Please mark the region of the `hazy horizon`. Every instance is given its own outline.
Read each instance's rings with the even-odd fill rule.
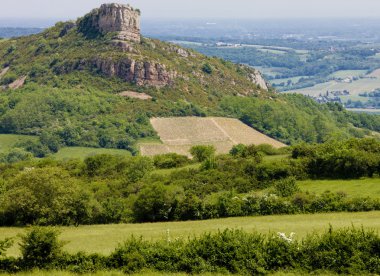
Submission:
[[[288,19],[321,19],[325,18],[334,19],[347,19],[351,18],[366,19],[380,19],[380,1],[374,0],[321,0],[317,1],[295,0],[266,0],[265,2],[257,0],[194,0],[190,1],[178,0],[163,0],[159,1],[149,0],[132,0],[126,1],[122,0],[116,1],[94,0],[79,1],[69,0],[62,1],[52,0],[15,0],[1,4],[0,17],[2,22],[7,20],[25,22],[34,20],[36,22],[41,21],[41,25],[58,20],[64,20],[75,19],[106,2],[116,2],[125,4],[129,4],[141,10],[143,20],[161,20],[216,19],[233,20],[239,19],[252,20],[275,19],[279,20]]]

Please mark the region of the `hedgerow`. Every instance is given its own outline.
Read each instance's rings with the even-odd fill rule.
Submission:
[[[293,234],[289,235],[282,233],[264,235],[255,232],[250,233],[239,230],[230,230],[220,231],[214,234],[206,233],[198,237],[192,237],[188,239],[162,240],[154,242],[132,237],[120,245],[108,256],[97,254],[88,254],[81,252],[71,255],[55,245],[62,244],[58,241],[55,230],[39,228],[33,229],[25,235],[20,245],[24,249],[34,245],[32,250],[23,250],[21,258],[0,258],[0,272],[12,272],[21,271],[42,267],[49,270],[64,270],[79,273],[97,272],[103,270],[121,270],[127,273],[133,273],[146,270],[165,272],[203,273],[207,272],[236,273],[243,275],[263,275],[273,273],[278,271],[301,272],[305,274],[321,271],[342,274],[375,274],[380,273],[380,236],[372,231],[356,228],[349,228],[334,230],[330,227],[327,231],[320,234],[311,234],[302,239],[295,239]],[[35,236],[43,242],[37,244]],[[41,258],[42,255],[50,258]]]

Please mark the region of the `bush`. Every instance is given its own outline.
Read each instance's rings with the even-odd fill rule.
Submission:
[[[17,79],[17,75],[13,73],[9,73],[1,79],[0,82],[1,85],[8,85],[15,81]]]
[[[285,150],[281,149],[277,149],[272,146],[273,145],[265,144],[259,144],[261,145],[257,145],[256,148],[258,152],[261,152],[266,155],[277,155],[281,154],[285,152]]]
[[[28,152],[23,149],[18,148],[14,148],[9,151],[0,155],[0,162],[9,163],[14,163],[22,161],[27,161],[32,159],[33,157],[33,155],[29,152]]]
[[[201,162],[202,162],[214,156],[216,149],[214,146],[208,145],[210,146],[203,145],[199,145],[197,146],[193,146],[190,150],[191,155],[195,158],[196,161]]]
[[[179,198],[183,197],[183,190],[178,187],[172,186],[166,186],[160,183],[156,183],[151,185],[147,186],[141,190],[133,206],[133,210],[134,216],[136,221],[141,222],[148,222],[165,221],[172,220],[175,212],[175,209],[178,203]]]
[[[176,168],[181,167],[189,163],[190,163],[190,161],[187,156],[181,155],[174,153],[168,153],[170,154],[157,155],[153,157],[154,166],[157,168],[162,169]]]
[[[0,240],[0,258],[5,256],[5,252],[12,246],[13,242],[13,240],[9,238],[2,240]]]
[[[211,65],[209,63],[205,63],[202,67],[202,71],[207,74],[211,74],[213,73],[213,69]]]
[[[64,244],[58,240],[59,233],[56,229],[50,228],[45,228],[37,227],[30,230],[30,231],[21,237],[21,241],[20,245],[22,256],[22,265],[26,268],[48,268],[62,256],[62,248]]]
[[[275,182],[274,186],[274,190],[275,194],[276,194],[283,197],[288,197],[294,195],[295,193],[300,191],[295,179],[295,178],[290,177],[292,178],[283,179]]]

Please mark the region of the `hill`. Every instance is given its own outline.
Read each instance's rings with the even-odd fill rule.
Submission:
[[[335,131],[338,137],[363,137],[370,134],[370,130],[380,131],[379,117],[349,113],[336,106],[321,106],[305,98],[279,95],[269,88],[258,70],[242,65],[238,65],[216,58],[208,57],[191,50],[140,35],[140,11],[127,5],[106,4],[75,21],[61,22],[39,34],[0,41],[0,133],[34,135],[39,136],[40,140],[25,147],[37,156],[43,156],[67,146],[98,147],[127,149],[133,153],[137,152],[136,142],[142,138],[158,138],[150,122],[151,117],[208,116],[226,116],[236,118],[272,137],[289,144],[301,141],[316,142],[327,141]]]
[[[189,151],[192,146],[204,144],[207,145],[214,145],[218,153],[228,153],[233,146],[239,144],[251,145],[268,144],[278,148],[286,145],[273,139],[249,127],[238,120],[229,118],[213,117],[202,118],[192,117],[182,117],[180,118],[152,118],[151,123],[158,134],[163,144],[151,143],[145,143],[140,146],[140,152],[144,155],[153,155],[174,152],[185,155],[189,155]]]

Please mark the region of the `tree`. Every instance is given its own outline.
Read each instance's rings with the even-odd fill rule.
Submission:
[[[17,175],[12,182],[10,182],[0,200],[0,204],[4,219],[3,224],[10,225],[25,225],[29,224],[36,225],[66,225],[84,223],[90,216],[91,208],[89,195],[84,190],[80,188],[80,183],[74,179],[65,171],[59,168],[32,168]]]
[[[202,162],[209,158],[210,158],[215,154],[216,150],[216,149],[214,146],[210,145],[197,145],[199,146],[194,146],[190,149],[190,153],[198,162]]]
[[[147,186],[141,190],[133,206],[133,210],[136,221],[143,222],[167,221],[171,219],[174,214],[175,208],[178,202],[179,198],[183,198],[183,192],[182,188],[175,186],[166,186],[161,183],[156,183],[151,185]]]

